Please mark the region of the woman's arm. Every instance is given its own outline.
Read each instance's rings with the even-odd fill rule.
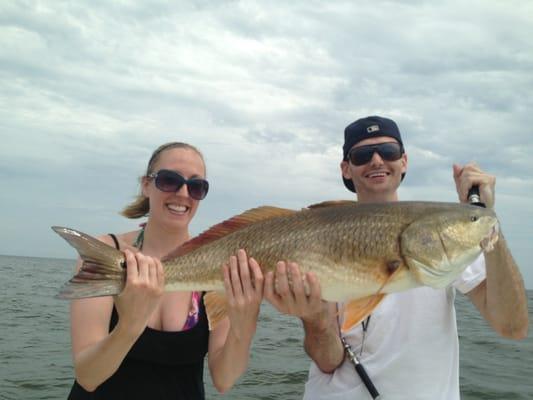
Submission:
[[[228,306],[228,317],[221,321],[210,334],[208,359],[209,367],[213,383],[219,392],[223,393],[229,390],[240,376],[245,372],[248,365],[250,347],[256,330],[257,320],[263,295],[263,275],[257,262],[252,258],[248,259],[244,250],[239,250],[236,257],[230,257],[229,265],[223,265],[224,281]]]
[[[113,297],[103,297],[74,300],[71,304],[71,328],[72,350],[76,379],[83,388],[88,391],[93,391],[116,371],[135,342],[144,330],[152,313],[156,307],[162,295],[164,286],[164,273],[160,262],[156,259],[126,250],[127,272],[127,279],[125,287],[121,294],[115,297],[115,304],[119,317],[119,321],[111,333],[108,332],[113,303]]]

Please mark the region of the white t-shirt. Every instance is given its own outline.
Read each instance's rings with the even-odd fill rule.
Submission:
[[[435,289],[424,287],[387,295],[380,305],[373,311],[367,327],[363,353],[359,356],[362,340],[362,325],[358,324],[344,335],[363,365],[381,396],[379,400],[459,400],[459,349],[454,301],[456,289],[466,294],[486,278],[485,261],[481,255],[451,286],[445,289]],[[353,364],[346,358],[342,365],[331,374],[326,374],[319,370],[315,363],[311,364],[308,381],[305,386],[304,400],[372,399],[356,372]]]

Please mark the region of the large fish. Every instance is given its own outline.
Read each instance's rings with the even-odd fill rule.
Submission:
[[[215,226],[178,248],[162,260],[165,271],[166,291],[209,291],[204,300],[211,327],[224,316],[223,278],[220,266],[241,247],[256,259],[264,272],[274,269],[278,260],[297,261],[303,272],[313,271],[319,279],[323,299],[329,301],[347,301],[344,330],[366,317],[386,294],[424,285],[440,289],[448,285],[485,250],[490,250],[498,237],[498,222],[493,210],[463,204],[430,202],[402,202],[371,204],[358,204],[354,202],[325,202],[299,211],[270,207],[261,207],[247,211]],[[82,269],[60,291],[59,297],[70,299],[120,294],[125,282],[124,256],[122,252],[74,229],[52,227],[55,231],[77,249],[83,261]]]

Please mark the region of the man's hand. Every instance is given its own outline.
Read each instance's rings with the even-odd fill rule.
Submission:
[[[495,185],[496,177],[485,173],[476,163],[472,162],[463,166],[456,164],[453,165],[453,174],[458,195],[461,202],[466,203],[468,202],[468,192],[471,187],[475,185],[479,185],[480,199],[488,208],[494,208],[495,198]]]
[[[321,290],[319,282],[314,273],[310,272],[303,276],[297,263],[280,261],[277,265],[275,273],[271,271],[265,276],[265,298],[281,313],[298,317],[304,321],[309,322],[317,322],[325,317],[327,310],[327,304],[321,300]],[[307,294],[305,283],[307,283]]]

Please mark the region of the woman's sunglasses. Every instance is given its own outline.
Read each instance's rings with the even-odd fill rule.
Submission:
[[[386,142],[388,143],[383,143],[361,146],[352,148],[348,154],[348,158],[353,165],[358,166],[368,163],[372,158],[374,153],[377,152],[384,161],[396,161],[400,159],[403,153],[403,147],[399,143],[393,142]]]
[[[201,200],[205,198],[208,192],[209,185],[207,180],[200,178],[195,178],[185,179],[183,176],[176,172],[171,170],[162,169],[157,172],[149,174],[148,177],[154,179],[155,186],[160,190],[164,192],[177,192],[185,184],[187,187],[190,197],[196,200]]]

